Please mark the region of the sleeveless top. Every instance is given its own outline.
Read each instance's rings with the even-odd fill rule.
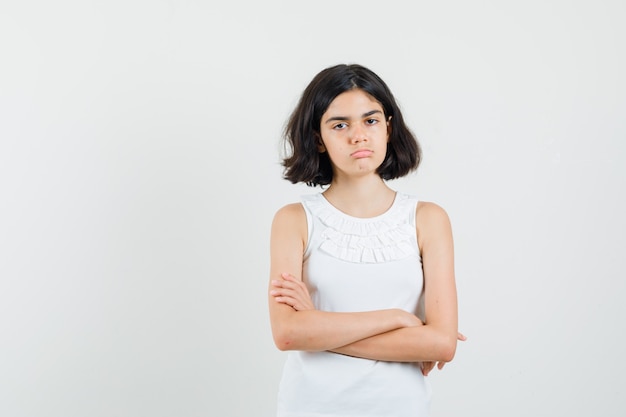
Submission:
[[[417,242],[415,219],[417,198],[397,192],[393,204],[384,214],[371,218],[358,218],[347,215],[330,204],[322,194],[318,193],[301,197],[308,224],[308,238],[303,261],[303,277],[317,309],[334,312],[354,312],[396,308],[415,313],[423,320],[423,277],[420,253]],[[430,403],[430,388],[422,373],[418,363],[388,362],[352,357],[329,352],[289,351],[278,391],[278,417],[415,417],[428,416]]]

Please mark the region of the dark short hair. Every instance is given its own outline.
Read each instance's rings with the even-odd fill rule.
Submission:
[[[381,104],[386,119],[390,118],[390,132],[385,159],[376,172],[385,180],[399,178],[406,175],[417,168],[421,160],[421,148],[413,133],[405,124],[401,111],[386,83],[377,75],[369,69],[357,64],[348,65],[341,64],[326,68],[317,74],[305,89],[297,105],[289,118],[284,131],[284,138],[287,155],[283,158],[284,178],[294,183],[305,182],[308,186],[329,185],[333,178],[332,166],[327,153],[320,153],[318,149],[321,119],[331,103],[337,96],[347,91],[357,89],[363,90]]]

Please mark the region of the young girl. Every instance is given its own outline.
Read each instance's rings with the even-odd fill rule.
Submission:
[[[457,307],[451,226],[446,212],[434,203],[420,201],[412,195],[392,190],[384,181],[404,176],[419,167],[421,152],[417,141],[405,124],[399,108],[387,85],[372,71],[360,65],[338,65],[321,70],[306,88],[286,127],[285,136],[290,153],[283,161],[286,180],[324,187],[324,192],[304,196],[301,203],[287,205],[277,212],[272,223],[269,310],[274,342],[280,350],[289,351],[279,389],[278,417],[335,417],[344,416],[415,417],[428,415],[430,392],[425,376],[439,362],[439,368],[454,358],[457,339]]]

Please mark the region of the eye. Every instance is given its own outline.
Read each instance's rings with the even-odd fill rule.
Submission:
[[[337,130],[341,130],[346,128],[347,124],[343,122],[339,123],[338,123],[333,126],[333,129]]]
[[[377,119],[371,118],[369,119],[368,119],[364,122],[368,125],[374,125],[378,123],[379,121]]]

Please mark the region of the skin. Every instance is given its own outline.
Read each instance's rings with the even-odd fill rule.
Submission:
[[[425,324],[413,314],[397,309],[342,313],[320,311],[315,308],[302,277],[303,252],[308,238],[306,217],[301,204],[290,204],[277,211],[272,224],[270,247],[271,255],[269,301],[270,320],[275,344],[281,350],[327,351],[374,360],[422,363],[422,371],[426,375],[437,365],[440,369],[455,356],[457,340],[466,340],[457,330],[457,300],[454,274],[453,243],[450,221],[445,211],[438,205],[428,202],[419,202],[416,211],[416,228],[423,264],[426,319]],[[328,153],[333,169],[333,180],[324,195],[330,203],[343,212],[355,217],[369,218],[384,213],[394,201],[395,192],[389,188],[375,171],[384,160],[389,134],[389,119],[386,120],[381,104],[361,90],[355,89],[341,94],[333,100],[321,119],[318,151]]]

